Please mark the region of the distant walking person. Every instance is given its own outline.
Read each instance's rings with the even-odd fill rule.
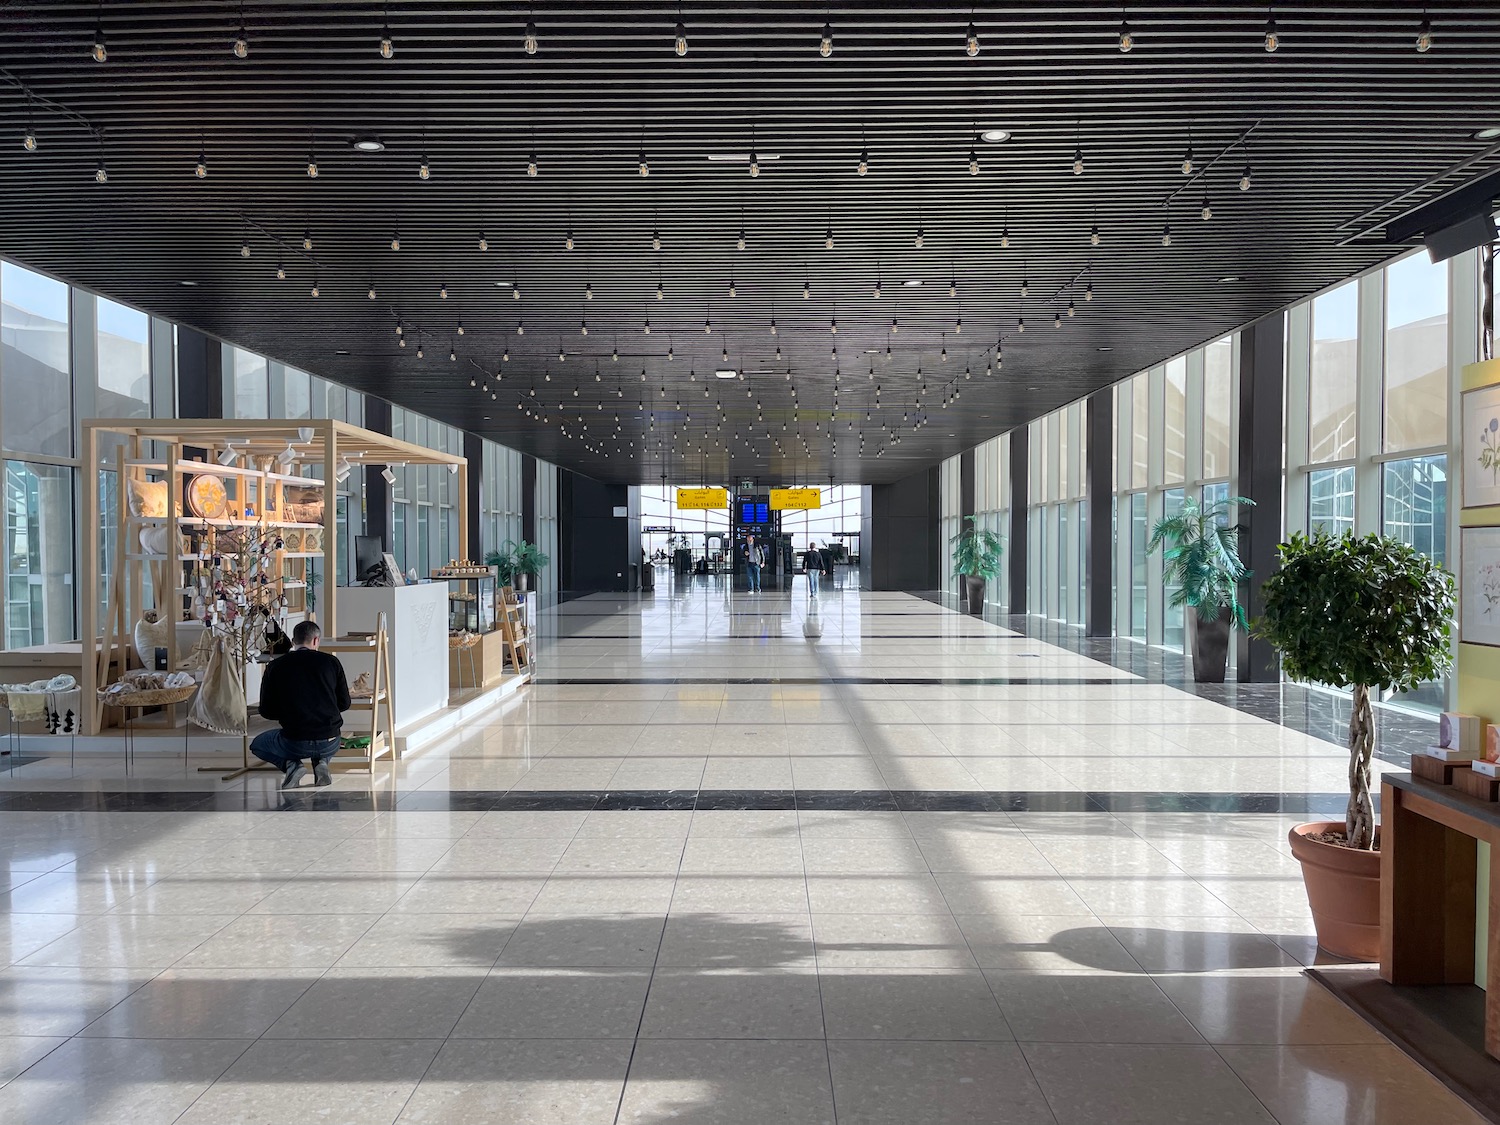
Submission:
[[[763,550],[752,537],[747,542],[746,556],[749,591],[758,593],[761,589],[761,570],[764,560]]]
[[[328,763],[338,751],[343,721],[341,713],[351,707],[351,696],[342,664],[336,657],[318,651],[321,629],[314,621],[301,621],[292,632],[293,649],[267,666],[262,680],[259,710],[263,717],[280,721],[279,728],[262,732],[251,742],[250,749],[255,756],[284,771],[283,789],[296,788],[308,773],[301,760],[311,760],[316,786],[331,785]]]
[[[823,555],[811,542],[803,557],[803,566],[808,578],[809,595],[815,597],[819,593],[820,577],[824,571]]]

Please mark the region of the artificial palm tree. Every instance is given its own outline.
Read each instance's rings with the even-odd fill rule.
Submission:
[[[950,540],[954,546],[953,560],[956,573],[964,577],[970,613],[982,613],[986,581],[999,576],[1002,550],[1002,543],[997,533],[977,526],[977,517],[971,515],[964,518],[968,525]]]
[[[1174,607],[1195,609],[1194,620],[1188,624],[1192,639],[1195,679],[1201,682],[1222,682],[1227,661],[1228,633],[1233,624],[1248,629],[1247,613],[1238,598],[1238,586],[1251,575],[1239,557],[1238,530],[1228,520],[1235,506],[1254,506],[1247,497],[1228,497],[1203,506],[1191,498],[1184,499],[1176,513],[1159,521],[1154,528],[1146,551],[1163,550],[1163,585],[1175,586],[1169,602]]]

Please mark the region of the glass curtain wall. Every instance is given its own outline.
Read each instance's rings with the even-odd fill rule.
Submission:
[[[978,526],[999,535],[1002,545],[1002,563],[999,578],[986,585],[986,601],[1004,611],[1008,609],[1010,601],[1008,556],[1010,524],[1010,434],[1006,433],[975,447],[975,505]]]
[[[956,456],[947,459],[941,464],[939,477],[940,493],[939,549],[942,569],[942,588],[945,593],[963,596],[953,558],[953,540],[959,533],[963,523],[961,515],[961,458]]]

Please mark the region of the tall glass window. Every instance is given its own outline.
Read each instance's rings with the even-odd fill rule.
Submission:
[[[1144,641],[1147,635],[1147,548],[1149,530],[1147,522],[1147,497],[1145,493],[1133,493],[1130,497],[1131,535],[1131,604],[1130,627],[1132,638]]]
[[[311,412],[312,406],[310,376],[305,372],[289,368],[284,371],[284,409],[286,418],[307,418],[312,416]]]
[[[1170,600],[1180,587],[1176,584],[1164,585],[1162,602],[1163,624],[1163,646],[1170,648],[1181,649],[1184,644],[1184,634],[1183,607],[1173,607]],[[1185,495],[1183,488],[1171,488],[1163,493],[1164,514],[1169,517],[1175,515],[1181,508]]]
[[[96,304],[97,396],[95,406],[98,416],[117,418],[147,417],[151,416],[151,376],[149,319],[146,314],[100,297]]]
[[[6,460],[5,598],[7,648],[16,648],[76,638],[73,590],[73,468]]]
[[[1442,564],[1447,563],[1447,455],[1437,455],[1389,462],[1383,466],[1383,529],[1385,534],[1396,537]]]
[[[1358,284],[1351,282],[1314,299],[1312,311],[1312,352],[1308,399],[1309,421],[1309,459],[1313,463],[1353,458],[1355,451],[1357,370]]]
[[[1227,478],[1231,473],[1233,386],[1232,380],[1233,352],[1231,338],[1213,343],[1204,349],[1203,434],[1203,479]]]
[[[1416,254],[1394,263],[1386,269],[1384,447],[1389,452],[1444,446],[1447,442],[1448,376],[1448,276],[1446,263],[1432,264],[1425,255]]]
[[[1130,488],[1145,488],[1148,482],[1148,454],[1150,433],[1149,382],[1147,375],[1143,373],[1131,380],[1132,464]]]
[[[1171,483],[1183,482],[1186,477],[1186,361],[1182,357],[1168,362],[1165,366],[1164,391],[1164,481]]]
[[[1333,469],[1315,470],[1309,474],[1308,524],[1310,529],[1322,528],[1335,536],[1354,529],[1354,505],[1355,471],[1352,465]]]
[[[238,348],[233,348],[232,384],[234,417],[244,419],[267,418],[269,410],[269,376],[267,360],[251,352]]]
[[[70,325],[67,285],[3,261],[0,265],[0,421],[5,449],[63,457],[72,455],[72,403]]]

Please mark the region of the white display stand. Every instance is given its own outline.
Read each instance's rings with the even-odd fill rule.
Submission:
[[[395,725],[398,732],[409,724],[446,707],[449,699],[447,613],[448,583],[438,582],[396,587],[348,587],[335,589],[337,619],[342,632],[374,632],[377,614],[384,611],[390,624],[391,686]],[[356,654],[340,654],[351,682],[370,662]]]

